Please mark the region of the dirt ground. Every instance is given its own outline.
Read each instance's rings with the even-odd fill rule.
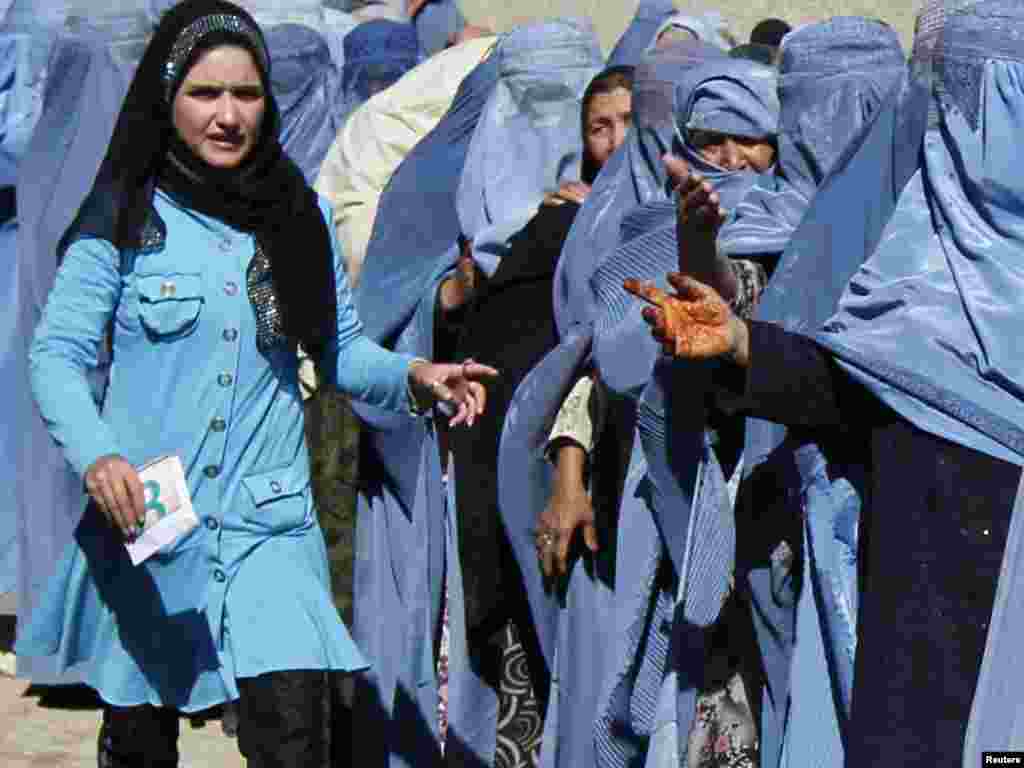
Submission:
[[[41,689],[30,687],[27,681],[12,677],[14,657],[9,653],[13,639],[14,621],[13,601],[9,595],[0,595],[0,765],[4,768],[96,768],[96,742],[100,713],[96,700],[87,689]],[[241,768],[246,763],[237,752],[235,740],[224,735],[219,721],[213,720],[198,728],[183,720],[180,741],[181,768]]]

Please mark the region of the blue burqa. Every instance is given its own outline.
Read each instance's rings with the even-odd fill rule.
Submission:
[[[648,471],[641,493],[651,525],[620,528],[619,560],[624,570],[638,567],[630,552],[640,550],[654,555],[646,563],[646,592],[644,601],[623,601],[625,637],[633,649],[621,657],[630,661],[607,680],[597,735],[621,732],[630,726],[638,736],[649,734],[650,743],[608,739],[607,765],[630,765],[647,751],[647,764],[657,766],[686,760],[689,733],[694,720],[697,694],[704,688],[710,633],[730,588],[735,535],[726,475],[704,421],[703,400],[694,394],[707,388],[708,367],[660,362],[660,349],[644,328],[640,302],[621,288],[628,276],[663,284],[665,274],[678,268],[675,202],[663,196],[633,210],[622,223],[622,244],[611,259],[598,266],[591,281],[599,308],[594,329],[594,356],[601,378],[613,389],[638,398],[637,437]],[[688,82],[676,89],[673,151],[710,180],[727,211],[733,209],[758,179],[754,170],[728,172],[709,163],[686,141],[689,126],[763,140],[775,137],[778,109],[775,72],[758,64],[729,59],[709,63],[689,74]],[[665,556],[675,578],[668,588],[651,589]],[[679,390],[691,394],[684,399],[670,397]],[[643,658],[633,659],[642,647]]]
[[[673,96],[676,83],[708,57],[722,57],[718,50],[697,44],[651,53],[638,67],[634,77],[633,100],[634,126],[624,145],[609,159],[576,217],[558,263],[554,301],[561,343],[531,372],[518,389],[507,416],[499,456],[499,496],[503,520],[526,583],[531,610],[545,659],[553,678],[542,756],[543,765],[591,764],[593,760],[593,727],[610,633],[593,631],[611,621],[613,583],[591,562],[579,562],[573,567],[564,609],[543,584],[534,548],[533,529],[551,494],[551,466],[545,454],[549,430],[563,399],[589,360],[591,308],[589,278],[597,261],[614,250],[623,211],[662,191],[666,179],[659,156],[671,146]],[[628,470],[623,504],[629,505],[644,465],[635,463]],[[608,555],[614,561],[614,545]]]
[[[321,34],[304,25],[284,24],[266,28],[265,36],[271,59],[272,86],[281,114],[281,145],[301,169],[308,182],[312,184],[318,175],[321,165],[340,128],[344,105],[340,74],[332,61],[327,43]]]
[[[345,118],[376,93],[391,86],[420,61],[419,45],[415,29],[411,24],[381,19],[376,19],[359,25],[346,35],[343,42],[344,58],[341,87],[342,93],[341,118]]]
[[[562,341],[521,384],[506,422],[501,455],[501,505],[511,534],[518,538],[517,553],[525,570],[537,572],[528,534],[550,493],[549,471],[542,454],[550,425],[564,395],[588,359],[594,330],[613,337],[627,305],[617,270],[621,250],[643,240],[643,234],[675,217],[660,156],[670,150],[692,159],[677,127],[693,116],[695,91],[722,97],[749,118],[749,131],[763,138],[775,131],[774,76],[761,68],[737,67],[716,49],[685,46],[680,49],[656,52],[638,68],[634,91],[635,127],[626,143],[606,165],[575,222],[561,259],[554,298]],[[559,741],[578,738],[599,765],[624,765],[643,758],[653,726],[659,689],[665,669],[670,637],[651,616],[653,612],[663,619],[670,617],[672,595],[655,586],[664,544],[648,507],[652,486],[641,440],[636,440],[629,463],[619,513],[629,524],[618,527],[615,584],[622,585],[616,594],[577,564],[569,586],[569,599],[579,601],[558,615],[557,642],[569,663],[563,671],[561,653],[558,657],[560,687],[567,687],[566,702],[575,701],[580,690],[597,696],[598,711],[579,709],[578,721],[563,716],[558,724]],[[541,587],[535,586],[530,598],[535,615],[546,618],[553,610]],[[596,262],[601,262],[590,288],[580,290],[577,280],[588,280]],[[622,208],[653,200],[622,220]],[[611,625],[608,633],[594,633],[594,625]],[[720,179],[723,196],[731,180]],[[733,180],[737,192],[750,185]],[[596,255],[585,243],[600,245]],[[585,680],[584,671],[599,680]],[[597,715],[596,731],[589,726]],[[584,733],[573,738],[574,728]],[[617,252],[613,244],[625,242]],[[650,365],[643,383],[650,379]]]
[[[1023,288],[1018,264],[1024,237],[1024,190],[1016,165],[1016,137],[1024,126],[1024,61],[1018,37],[1024,21],[1024,7],[1012,0],[984,0],[974,3],[947,3],[943,30],[934,54],[934,79],[939,99],[934,111],[935,127],[926,133],[918,158],[917,173],[905,187],[878,246],[864,263],[850,263],[856,254],[836,254],[854,273],[834,315],[815,337],[853,378],[916,428],[1019,466],[1024,464],[1024,373],[1018,348],[1014,308]],[[1022,532],[1019,501],[1014,510],[963,757],[964,766],[981,764],[981,750],[1022,748],[1021,703],[1014,690],[1019,683],[1022,636],[1020,548]],[[893,143],[897,158],[912,149]]]
[[[440,760],[437,744],[437,690],[432,654],[443,590],[446,548],[446,492],[441,472],[437,435],[432,424],[354,404],[362,422],[354,597],[353,637],[374,666],[360,681],[354,708],[357,760],[394,766],[431,765]],[[460,228],[454,202],[472,133],[498,78],[498,57],[493,54],[465,77],[449,110],[434,129],[417,144],[396,170],[382,195],[360,283],[353,295],[367,335],[385,346],[430,358],[433,354],[435,302],[438,286],[454,265]],[[473,739],[452,722],[447,749],[458,754]]]
[[[608,66],[635,66],[639,64],[654,42],[658,31],[664,22],[677,13],[673,0],[640,0],[635,16],[620,37],[608,58]]]
[[[42,113],[19,167],[17,253],[19,353],[27,360],[27,348],[46,301],[57,269],[57,244],[87,194],[104,155],[131,75],[105,45],[77,37],[59,36],[54,45],[43,95]],[[71,539],[85,503],[81,483],[48,433],[33,404],[29,404],[22,442],[23,479],[17,505],[19,559],[18,582],[18,626],[27,626],[38,597]],[[19,657],[18,674],[43,684],[75,681],[74,671],[59,675],[52,659]],[[97,401],[101,400],[105,372],[98,370],[94,382]]]
[[[582,92],[603,64],[599,46],[590,23],[576,19],[560,19],[516,29],[503,40],[499,52],[500,77],[472,138],[458,193],[457,208],[463,234],[473,240],[473,257],[484,272],[492,275],[508,246],[508,240],[532,218],[546,193],[557,188],[562,181],[579,179],[582,150],[580,125]]]
[[[430,0],[413,19],[419,40],[420,46],[426,56],[431,56],[445,49],[448,45],[450,40],[460,32],[466,26],[466,21],[459,8],[457,0]]]
[[[788,464],[814,470],[805,479],[808,494],[830,492],[836,502],[820,515],[806,515],[801,540],[784,545],[804,552],[799,566],[805,590],[781,596],[778,587],[790,588],[802,579],[785,571],[784,546],[776,557],[774,579],[768,567],[740,563],[741,572],[750,566],[749,587],[768,680],[763,703],[763,765],[776,765],[780,759],[780,728],[786,731],[786,764],[796,766],[841,764],[843,751],[840,731],[848,715],[855,646],[857,590],[856,574],[857,510],[842,502],[851,498],[851,484],[860,484],[860,475],[834,468],[828,474],[816,448],[785,441],[785,428],[752,419],[748,425],[745,473],[748,477]],[[853,141],[859,141],[882,102],[906,78],[905,58],[894,30],[878,22],[854,17],[838,17],[827,22],[802,27],[786,37],[780,67],[780,124],[777,174],[763,178],[745,198],[718,237],[719,250],[729,256],[758,259],[770,270],[793,237],[818,187]],[[777,280],[767,292],[759,313],[761,319],[782,320],[779,311],[796,295],[779,293]],[[794,630],[801,640],[794,660],[791,642]],[[772,469],[761,469],[770,453]],[[752,495],[751,502],[757,506],[765,501]],[[792,679],[792,694],[785,694]]]
[[[0,593],[12,592],[16,589],[18,568],[16,540],[17,524],[29,487],[22,487],[29,468],[23,442],[24,436],[30,429],[34,408],[27,377],[27,347],[32,328],[25,326],[26,316],[21,307],[26,286],[17,254],[16,186],[20,163],[41,113],[44,70],[52,42],[50,35],[24,31],[0,33],[0,191],[0,248],[10,266],[0,284],[0,386],[7,402],[5,434],[0,444],[0,470],[3,474],[3,486],[15,491],[15,503],[0,519]]]

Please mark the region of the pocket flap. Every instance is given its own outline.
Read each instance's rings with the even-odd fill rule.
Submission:
[[[196,325],[203,302],[201,275],[197,273],[163,273],[159,274],[140,275],[137,279],[137,289],[139,300],[138,310],[141,322],[151,337],[165,341],[177,339],[189,335]]]
[[[254,503],[257,506],[282,498],[302,493],[309,483],[309,474],[300,470],[303,466],[301,462],[296,462],[289,466],[265,472],[252,474],[241,479],[251,495]]]
[[[146,302],[153,303],[202,299],[202,288],[200,275],[193,273],[166,273],[160,274],[140,275],[137,280],[137,288],[140,299]]]

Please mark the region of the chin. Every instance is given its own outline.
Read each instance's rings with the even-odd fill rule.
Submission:
[[[250,152],[251,147],[243,147],[236,151],[229,151],[214,149],[207,149],[200,154],[203,161],[214,168],[227,169],[235,168],[241,165]]]

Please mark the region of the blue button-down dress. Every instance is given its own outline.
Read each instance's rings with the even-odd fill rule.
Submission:
[[[108,241],[78,240],[67,251],[31,349],[31,378],[40,411],[73,468],[81,475],[100,456],[118,453],[136,465],[166,453],[181,457],[200,525],[178,542],[135,568],[130,564],[119,533],[90,506],[17,648],[18,654],[56,655],[63,668],[79,664],[84,678],[108,703],[123,706],[150,703],[194,711],[237,697],[236,678],[289,669],[357,670],[368,666],[336,612],[331,597],[324,541],[314,512],[294,345],[284,344],[263,353],[256,346],[256,315],[246,290],[246,273],[255,248],[253,237],[180,206],[158,191],[154,204],[168,231],[163,242],[135,253],[133,267],[121,270],[122,257]],[[367,402],[396,411],[408,410],[407,370],[411,358],[383,350],[365,337],[351,301],[340,249],[331,228],[338,289],[337,340],[331,347],[340,388]],[[102,413],[98,412],[85,377],[109,333],[114,360]],[[326,222],[332,221],[327,204],[320,203]]]

